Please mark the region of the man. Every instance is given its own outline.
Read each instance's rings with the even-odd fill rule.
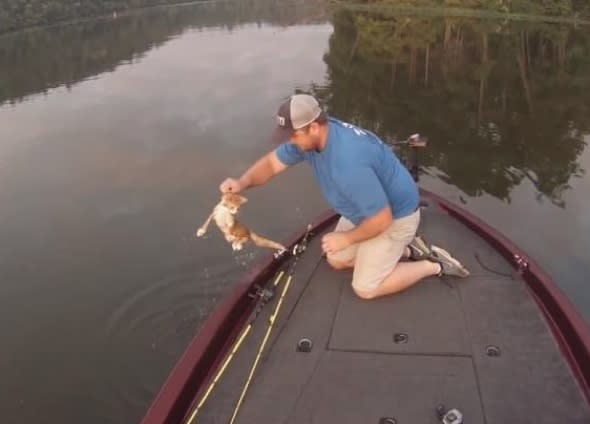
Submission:
[[[352,288],[360,298],[369,299],[399,292],[426,277],[448,275],[466,277],[470,273],[447,252],[435,246],[428,246],[416,233],[420,221],[419,192],[414,180],[390,148],[373,133],[327,115],[313,96],[299,94],[292,96],[278,108],[277,125],[273,139],[284,143],[261,158],[238,179],[228,178],[219,186],[222,192],[239,192],[251,187],[262,185],[291,166],[305,160],[309,163],[326,200],[341,217],[334,231],[322,236],[322,247],[328,262],[335,269],[353,268]],[[408,257],[414,261],[399,262],[401,256]]]

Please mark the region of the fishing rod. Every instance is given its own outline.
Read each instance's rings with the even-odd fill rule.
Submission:
[[[236,418],[257,366],[262,355],[262,353],[267,342],[279,311],[289,287],[297,264],[303,252],[306,251],[308,239],[311,233],[311,225],[309,225],[305,234],[300,243],[296,244],[292,251],[294,258],[287,275],[287,279],[278,302],[273,313],[269,318],[267,330],[259,349],[239,399],[237,403],[232,416],[228,424],[233,424]]]
[[[234,343],[231,350],[201,399],[186,422],[186,424],[191,424],[202,408],[211,393],[239,349],[253,328],[253,324],[265,305],[274,295],[274,291],[285,274],[285,270],[281,270],[276,276],[272,285],[272,289],[265,289],[258,286],[255,293],[248,294],[249,297],[258,298],[255,308],[248,321],[248,325],[241,330],[240,334]],[[285,255],[291,255],[295,257],[294,261],[291,266],[287,283],[289,283],[296,263],[301,255],[306,249],[309,236],[311,233],[311,224],[301,241],[295,244],[291,250],[285,250],[278,252],[273,255],[275,259]],[[283,290],[283,297],[284,296],[285,290]]]
[[[249,334],[258,315],[261,310],[270,297],[269,293],[260,289],[254,294],[248,294],[252,297],[257,295],[259,298],[253,313],[249,319],[248,325],[242,329],[229,354],[225,360],[212,381],[209,385],[205,393],[185,424],[191,424],[205,403],[214,388],[218,382],[236,353],[239,349],[246,338]],[[276,286],[284,274],[284,270],[281,270],[276,277],[272,287]]]

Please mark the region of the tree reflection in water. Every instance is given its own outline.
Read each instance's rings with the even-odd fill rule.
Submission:
[[[558,24],[455,18],[390,15],[339,9],[333,15],[334,31],[324,58],[329,79],[325,86],[312,86],[309,90],[324,100],[332,114],[366,127],[391,140],[402,139],[417,131],[430,138],[429,148],[419,151],[421,166],[438,170],[439,177],[473,197],[486,193],[509,202],[511,189],[525,179],[533,183],[540,197],[545,197],[558,206],[564,206],[563,194],[569,187],[570,178],[583,176],[584,171],[577,162],[585,146],[583,135],[590,133],[590,37],[587,30],[577,30],[568,25]],[[408,149],[399,149],[403,156]]]

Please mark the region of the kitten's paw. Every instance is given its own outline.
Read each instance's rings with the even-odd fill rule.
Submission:
[[[199,237],[203,236],[205,234],[205,230],[203,228],[199,228],[196,233],[196,236]]]

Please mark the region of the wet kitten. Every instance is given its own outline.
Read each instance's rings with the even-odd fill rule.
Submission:
[[[241,250],[244,244],[250,240],[258,246],[276,249],[280,251],[287,250],[284,246],[278,243],[260,236],[247,228],[243,224],[239,223],[235,217],[237,214],[241,205],[247,202],[247,198],[241,195],[233,193],[224,193],[221,197],[221,201],[215,206],[212,213],[196,233],[196,237],[201,237],[206,233],[209,223],[213,219],[221,231],[224,235],[226,240],[232,244],[233,250]]]

